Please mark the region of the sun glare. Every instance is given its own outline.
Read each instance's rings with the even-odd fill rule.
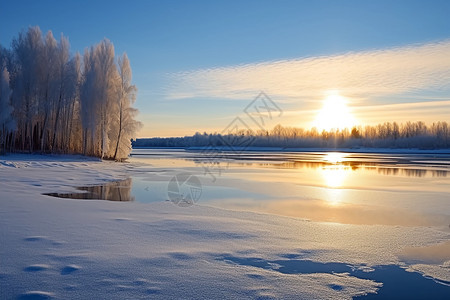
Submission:
[[[331,164],[323,167],[321,171],[324,180],[324,184],[327,189],[327,194],[326,199],[328,203],[332,205],[336,205],[340,203],[342,199],[342,194],[340,189],[342,188],[351,170],[348,166],[343,165],[342,163],[347,155],[345,153],[335,152],[329,152],[324,157],[324,162]]]
[[[319,131],[329,131],[333,129],[339,129],[350,128],[357,124],[356,120],[352,114],[347,104],[347,99],[343,97],[336,93],[334,93],[327,96],[323,103],[323,106],[319,112],[315,120],[314,125]]]
[[[341,163],[347,155],[345,153],[335,152],[329,152],[331,153],[327,153],[324,157],[324,161],[335,164],[337,163]]]
[[[330,166],[324,167],[321,171],[324,181],[324,184],[326,188],[326,200],[329,204],[333,205],[337,205],[341,202],[342,198],[342,192],[341,188],[343,187],[346,180],[351,170],[349,167],[342,165],[334,165]]]
[[[346,178],[349,174],[349,168],[345,166],[341,165],[336,165],[338,166],[329,166],[322,169],[322,176],[323,176],[326,187],[331,188],[341,188]]]

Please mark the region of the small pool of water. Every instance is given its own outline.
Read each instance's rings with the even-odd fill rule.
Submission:
[[[123,180],[110,182],[100,185],[79,187],[75,188],[81,192],[65,193],[45,193],[44,195],[61,198],[77,199],[92,200],[98,200],[121,201],[132,201],[136,200],[131,191],[131,186],[132,178]]]

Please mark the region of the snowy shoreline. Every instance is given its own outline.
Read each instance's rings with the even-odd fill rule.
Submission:
[[[402,258],[399,254],[402,249],[410,247],[424,247],[449,240],[449,233],[434,228],[375,225],[353,225],[313,222],[288,217],[226,210],[198,205],[182,208],[167,202],[145,204],[133,202],[86,201],[52,198],[41,194],[45,192],[71,192],[75,186],[96,184],[126,178],[137,172],[155,171],[153,167],[127,163],[117,163],[76,156],[60,156],[18,155],[0,156],[0,221],[1,239],[0,298],[7,299],[42,297],[61,299],[70,298],[122,299],[127,298],[192,298],[199,299],[222,298],[248,299],[260,297],[269,298],[302,298],[307,299],[330,298],[350,299],[355,296],[374,292],[382,286],[379,282],[359,277],[350,272],[319,271],[308,273],[282,272],[300,262],[311,262],[319,264],[335,263],[339,266],[350,265],[355,269],[369,271],[380,265],[395,265],[416,270],[442,281],[450,281],[449,261],[438,264],[425,264],[412,258]]]

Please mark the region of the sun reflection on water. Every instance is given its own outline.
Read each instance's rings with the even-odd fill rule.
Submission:
[[[351,171],[351,168],[343,165],[334,165],[332,166],[324,167],[321,171],[326,189],[326,199],[329,204],[336,205],[340,203],[343,199],[343,190],[341,189],[346,179]]]
[[[322,168],[321,172],[325,185],[327,189],[327,200],[329,204],[336,205],[340,203],[343,197],[341,188],[344,184],[346,179],[351,171],[351,167],[342,164],[347,154],[335,152],[330,152],[324,157],[324,161],[329,163],[332,165],[327,165]]]
[[[331,153],[327,153],[324,158],[324,161],[335,164],[337,163],[341,163],[344,159],[346,156],[346,154],[345,153],[335,152],[329,152]]]
[[[323,167],[322,172],[322,177],[323,175],[325,185],[330,188],[338,188],[342,187],[343,184],[348,175],[351,170],[349,167],[341,165],[336,165],[338,166],[329,166]]]

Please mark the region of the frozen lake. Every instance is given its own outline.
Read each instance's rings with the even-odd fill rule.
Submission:
[[[164,201],[170,198],[168,194],[169,182],[179,174],[191,174],[201,182],[201,194],[193,196],[198,204],[234,210],[241,210],[282,215],[320,221],[353,224],[371,224],[417,226],[436,226],[445,231],[449,231],[450,219],[450,154],[390,154],[323,152],[291,152],[247,151],[242,153],[226,152],[218,154],[205,151],[188,151],[177,149],[134,149],[130,162],[150,164],[155,171],[138,173],[128,183],[135,200],[139,202]]]
[[[12,155],[0,160],[0,225],[4,247],[0,247],[0,255],[6,258],[0,271],[0,289],[21,299],[40,296],[74,298],[89,298],[93,291],[107,292],[118,299],[143,298],[149,294],[161,299],[186,297],[198,298],[199,292],[204,298],[267,299],[327,298],[344,299],[359,298],[448,299],[450,285],[449,154],[400,154],[251,151],[218,153],[202,151],[140,149],[134,151],[129,163],[122,163],[72,156],[56,156]],[[106,199],[115,201],[92,201],[86,199]],[[70,199],[60,199],[44,195],[57,196]]]

